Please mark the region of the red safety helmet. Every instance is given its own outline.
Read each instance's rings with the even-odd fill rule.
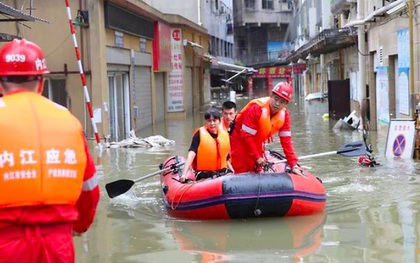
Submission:
[[[288,101],[288,102],[291,100],[293,92],[293,88],[292,87],[289,83],[285,82],[281,82],[277,84],[276,85],[272,91],[273,93]]]
[[[32,42],[25,40],[14,39],[13,41],[9,42],[3,46],[0,50],[0,76],[34,76],[48,74],[49,72],[47,68],[44,56],[39,46]]]

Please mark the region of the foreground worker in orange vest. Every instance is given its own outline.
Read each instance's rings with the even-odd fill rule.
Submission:
[[[298,159],[293,147],[290,126],[290,115],[285,106],[291,101],[293,91],[291,85],[286,82],[281,82],[274,87],[271,96],[253,100],[248,103],[237,115],[234,128],[230,138],[231,146],[232,165],[236,173],[249,172],[260,172],[262,167],[267,163],[264,157],[264,142],[268,141],[271,142],[273,134],[278,133],[282,147],[288,162],[294,173],[301,174],[300,168],[297,165]]]
[[[0,50],[0,91],[5,96],[0,99],[0,262],[23,262],[27,263],[38,262],[75,262],[73,236],[87,231],[93,221],[99,199],[99,190],[94,163],[89,152],[81,124],[67,109],[49,100],[41,95],[44,82],[44,75],[49,73],[41,50],[35,43],[16,39],[3,46]]]
[[[196,171],[197,180],[209,177],[215,172],[227,172],[227,169],[232,170],[232,166],[228,160],[230,149],[229,134],[220,127],[220,118],[221,120],[220,112],[214,108],[210,108],[205,112],[204,117],[207,123],[195,131],[188,153],[180,180],[182,183],[191,178],[187,178],[187,174],[191,167]]]

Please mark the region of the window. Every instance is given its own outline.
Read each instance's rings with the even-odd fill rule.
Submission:
[[[57,79],[47,78],[45,81],[44,85],[44,89],[42,95],[56,103],[57,103],[67,108],[68,108],[68,96],[66,88],[66,80],[64,79]]]
[[[232,21],[228,21],[226,25],[226,34],[228,35],[232,35],[233,33],[233,25]]]
[[[213,13],[217,13],[219,10],[219,0],[212,0],[211,3],[211,9]]]
[[[262,0],[262,8],[265,9],[269,9],[273,10],[274,8],[273,4],[273,0]]]
[[[255,9],[255,0],[245,0],[245,9]]]

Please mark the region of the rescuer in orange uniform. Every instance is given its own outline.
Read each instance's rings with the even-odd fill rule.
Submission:
[[[281,82],[274,87],[271,96],[252,100],[239,112],[236,118],[234,128],[230,138],[231,148],[232,165],[236,173],[249,172],[259,172],[266,163],[264,156],[264,142],[273,140],[272,137],[277,132],[282,146],[288,162],[294,173],[301,174],[300,168],[297,165],[298,159],[293,147],[290,126],[290,115],[286,108],[292,97],[293,90],[291,85],[286,82]]]
[[[181,182],[185,182],[187,178],[187,173],[192,166],[195,172],[201,172],[202,177],[198,175],[196,179],[206,178],[206,174],[210,174],[227,169],[232,170],[232,166],[228,160],[230,149],[229,134],[219,126],[221,117],[219,111],[214,108],[210,108],[205,112],[204,117],[206,121],[206,124],[195,131],[180,179]]]
[[[31,41],[14,39],[3,46],[0,50],[0,92],[4,95],[0,100],[0,262],[23,262],[27,263],[38,262],[75,262],[73,236],[87,231],[93,221],[99,199],[99,190],[94,163],[89,151],[81,124],[67,109],[49,100],[41,95],[44,82],[44,75],[49,73],[41,49]]]

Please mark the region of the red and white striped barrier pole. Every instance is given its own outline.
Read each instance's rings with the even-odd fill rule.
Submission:
[[[95,121],[94,120],[92,107],[88,91],[86,84],[85,73],[84,75],[83,67],[81,61],[79,50],[74,27],[72,20],[71,11],[68,0],[65,0],[68,18],[69,20],[70,28],[72,35],[73,42],[75,49],[76,56],[78,63],[80,74],[81,79],[83,86],[84,91],[84,95],[92,124],[96,141],[100,149],[101,149],[100,139]]]

